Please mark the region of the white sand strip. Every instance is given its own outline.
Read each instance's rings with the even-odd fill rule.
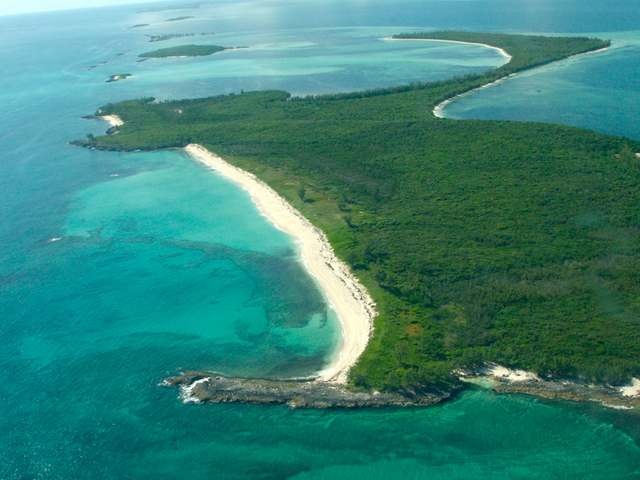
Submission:
[[[104,115],[99,117],[101,119],[106,122],[112,127],[119,127],[123,125],[124,123],[120,117],[116,115]]]
[[[485,370],[485,375],[501,380],[514,383],[521,382],[540,381],[540,377],[533,372],[516,369],[512,369],[496,364],[488,364]]]
[[[322,231],[315,227],[298,211],[270,187],[252,174],[236,167],[199,145],[191,144],[184,148],[190,156],[247,191],[260,212],[265,217],[277,228],[295,239],[303,265],[316,281],[326,299],[337,315],[341,328],[341,344],[330,364],[317,375],[317,380],[338,383],[345,383],[350,369],[356,362],[365,349],[373,330],[373,320],[376,314],[375,304],[368,293],[351,272],[348,266],[337,258],[327,238]]]
[[[631,384],[619,388],[620,393],[625,397],[640,397],[640,379],[636,378],[633,378]]]
[[[447,43],[469,45],[475,45],[485,47],[497,51],[500,55],[506,59],[506,63],[511,62],[512,57],[507,51],[501,48],[493,46],[488,44],[450,40],[439,39],[417,38],[414,39],[410,38],[403,38],[385,37],[381,39],[384,41],[422,41],[443,43]]]

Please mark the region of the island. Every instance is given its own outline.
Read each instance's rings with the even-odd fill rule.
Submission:
[[[200,3],[188,3],[182,4],[177,5],[164,5],[157,7],[150,7],[138,10],[137,13],[154,13],[175,10],[180,10],[195,9],[200,8]]]
[[[620,408],[639,408],[640,342],[638,335],[640,312],[640,245],[638,238],[640,191],[640,142],[572,127],[531,122],[452,120],[433,114],[437,107],[457,96],[526,70],[560,60],[609,48],[609,42],[593,38],[531,36],[447,31],[398,35],[392,38],[407,41],[451,41],[489,45],[505,53],[505,64],[496,69],[448,80],[341,94],[299,98],[282,91],[261,91],[182,101],[154,102],[152,97],[101,106],[101,115],[117,115],[124,123],[117,134],[92,137],[75,143],[95,149],[126,151],[180,148],[217,171],[237,175],[243,172],[270,189],[315,227],[352,280],[373,325],[366,330],[367,315],[338,313],[346,345],[318,379],[333,388],[389,395],[390,404],[403,404],[398,395],[417,405],[445,399],[471,384],[490,380],[495,390],[577,400],[593,400]],[[168,380],[199,401],[250,401],[289,404],[301,395],[310,404],[308,386],[231,379],[211,372],[194,372]],[[348,404],[354,398],[331,394],[336,406]],[[365,396],[353,401],[366,404]]]
[[[157,58],[180,57],[187,57],[206,56],[226,50],[231,49],[228,47],[224,47],[216,45],[184,45],[165,48],[143,53],[138,56],[142,58]]]
[[[195,18],[192,16],[179,16],[177,17],[170,18],[164,21],[168,22],[175,22],[190,19]]]
[[[118,82],[116,81],[126,80],[126,79],[131,77],[133,75],[129,73],[120,73],[118,74],[114,74],[109,77],[106,81],[107,83]]]

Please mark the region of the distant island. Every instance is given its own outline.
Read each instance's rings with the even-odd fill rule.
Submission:
[[[164,21],[167,22],[175,22],[190,19],[195,18],[192,16],[177,16],[179,17],[170,18]]]
[[[178,34],[172,33],[174,34],[165,34],[151,35],[147,35],[150,43],[165,41],[178,38],[192,37],[198,35],[203,36],[214,35],[214,33],[198,33],[200,34],[192,33],[182,33]]]
[[[259,189],[268,188],[241,172],[252,172],[325,234],[337,257],[346,263],[357,281],[345,274],[345,286],[362,284],[375,303],[374,330],[368,332],[364,316],[338,314],[348,352],[340,352],[326,380],[348,378],[350,386],[361,390],[395,392],[413,399],[436,392],[444,398],[481,376],[490,376],[506,391],[582,400],[592,398],[625,408],[639,405],[640,381],[624,387],[640,374],[640,342],[638,338],[640,252],[636,241],[640,195],[640,142],[566,126],[527,122],[438,119],[436,108],[456,96],[532,68],[576,55],[607,49],[610,42],[592,38],[554,37],[462,32],[405,33],[395,39],[467,42],[492,46],[504,52],[506,63],[497,69],[448,80],[342,94],[295,98],[283,91],[263,91],[194,100],[155,102],[150,98],[102,106],[102,115],[118,115],[124,122],[117,135],[106,135],[75,142],[91,148],[123,151],[183,148],[206,164]],[[215,402],[223,382],[204,372],[184,380],[188,390],[196,380],[203,397]],[[255,398],[256,383],[236,382],[231,385],[247,402]],[[266,402],[296,397],[295,387],[287,383],[276,400],[268,395]],[[359,354],[363,334],[366,350]]]
[[[206,56],[226,50],[231,48],[214,45],[181,45],[183,46],[178,46],[160,49],[140,54],[139,57],[144,58],[156,58],[179,57],[187,57]]]
[[[124,80],[132,76],[132,74],[128,73],[121,73],[117,74],[114,74],[109,77],[105,82],[110,83],[119,81]]]

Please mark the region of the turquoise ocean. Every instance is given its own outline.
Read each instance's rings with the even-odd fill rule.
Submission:
[[[68,141],[107,129],[105,123],[80,118],[108,102],[150,95],[160,99],[197,97],[257,89],[283,89],[298,95],[347,91],[447,78],[493,68],[503,61],[495,51],[477,46],[381,41],[385,35],[410,30],[451,28],[533,33],[598,35],[615,41],[610,52],[569,60],[537,70],[454,102],[445,112],[452,117],[552,121],[640,139],[640,4],[635,0],[459,0],[343,1],[226,0],[167,9],[157,4],[5,17],[0,17],[0,426],[0,480],[61,479],[375,479],[404,478],[449,479],[640,479],[640,418],[598,406],[551,402],[472,389],[447,404],[427,409],[390,409],[347,411],[296,411],[281,407],[182,404],[176,390],[157,386],[162,379],[183,369],[209,369],[229,374],[269,377],[310,375],[328,362],[340,340],[337,319],[297,259],[295,244],[261,217],[245,193],[176,151],[128,154],[90,151],[70,146]],[[197,59],[136,60],[143,51],[183,43],[208,43],[250,47]],[[147,35],[177,33],[213,34],[149,44]],[[120,73],[134,74],[126,81],[106,83],[108,76]]]

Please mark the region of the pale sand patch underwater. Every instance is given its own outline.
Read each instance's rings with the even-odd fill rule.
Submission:
[[[317,374],[316,380],[337,383],[346,383],[349,370],[356,362],[365,349],[373,331],[373,320],[376,314],[375,304],[366,290],[351,272],[348,266],[336,256],[326,236],[274,190],[254,175],[232,165],[200,145],[192,144],[184,148],[190,156],[247,191],[260,212],[267,219],[277,228],[295,239],[303,265],[316,281],[321,290],[338,317],[341,328],[341,344],[330,364]]]

